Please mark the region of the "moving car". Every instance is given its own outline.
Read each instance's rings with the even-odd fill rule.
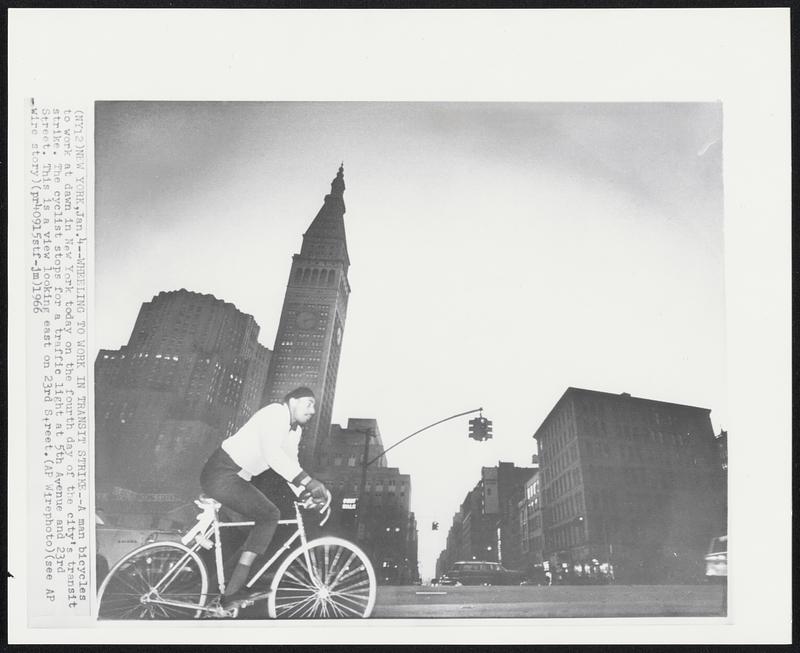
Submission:
[[[508,570],[498,562],[482,561],[462,561],[454,563],[452,568],[438,580],[442,586],[448,584],[455,585],[459,584],[466,585],[517,585],[526,580],[526,573],[516,570]]]
[[[705,558],[706,571],[705,572],[706,579],[710,581],[722,581],[727,579],[727,535],[713,538],[709,547],[709,551]]]

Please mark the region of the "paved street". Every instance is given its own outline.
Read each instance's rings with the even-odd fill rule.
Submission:
[[[563,586],[541,587],[531,586],[475,587],[387,586],[379,587],[373,618],[539,617],[618,617],[723,616],[722,587],[717,585],[661,586],[640,586],[611,585],[607,586]]]
[[[669,617],[684,616],[695,617],[724,616],[722,585],[645,586],[641,585],[575,586],[568,585],[547,587],[527,586],[434,586],[424,586],[379,586],[373,618],[523,618],[594,617]],[[240,619],[265,619],[266,603],[261,602],[241,612]]]

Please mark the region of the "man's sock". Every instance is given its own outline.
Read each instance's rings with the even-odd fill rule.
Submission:
[[[251,567],[257,555],[255,552],[247,551],[243,551],[226,587],[224,594],[227,598],[239,591],[243,587],[249,576]]]

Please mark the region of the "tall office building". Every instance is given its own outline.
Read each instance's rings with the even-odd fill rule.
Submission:
[[[330,530],[344,537],[357,540],[372,560],[379,582],[383,584],[408,584],[418,577],[417,525],[414,513],[410,511],[411,491],[411,477],[397,468],[388,466],[377,420],[370,418],[349,418],[346,428],[334,423],[330,429],[330,437],[323,442],[320,451],[320,459],[323,467],[317,476],[332,491],[334,511]],[[367,463],[373,460],[364,473],[365,450]],[[362,481],[364,486],[360,503]]]
[[[340,167],[321,208],[304,235],[300,253],[293,256],[289,278],[264,395],[264,403],[280,401],[287,392],[299,386],[309,386],[317,395],[317,414],[305,428],[300,447],[300,464],[311,471],[319,468],[319,444],[327,435],[330,427],[339,361],[350,287],[347,276],[349,265],[344,222],[345,209],[343,167]]]
[[[215,447],[226,437],[232,434],[260,407],[271,352],[258,342],[259,326],[250,315],[242,313],[235,306],[209,295],[182,290],[161,293],[142,305],[128,343],[117,350],[100,350],[95,365],[96,474],[99,493],[106,512],[116,512],[121,505],[138,503],[141,514],[162,512],[167,503],[192,497],[199,489],[199,470]],[[165,505],[158,506],[160,496]]]
[[[612,574],[619,582],[683,582],[703,577],[703,556],[712,537],[726,532],[726,499],[723,473],[708,409],[603,392],[568,387],[534,435],[540,454],[544,543],[544,556],[556,576]]]

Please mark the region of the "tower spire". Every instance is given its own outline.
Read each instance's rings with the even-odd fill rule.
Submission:
[[[344,179],[343,174],[343,160],[336,175],[331,184],[331,190],[330,197],[343,198],[343,193],[345,189]],[[326,196],[326,200],[328,199]]]
[[[306,426],[301,443],[300,462],[307,469],[317,468],[320,443],[329,436],[342,337],[344,329],[350,288],[347,276],[349,265],[344,220],[345,207],[343,195],[345,187],[342,162],[320,209],[303,237],[300,253],[294,255],[264,394],[265,402],[279,401],[287,392],[300,384],[309,386],[317,396],[318,412]]]

